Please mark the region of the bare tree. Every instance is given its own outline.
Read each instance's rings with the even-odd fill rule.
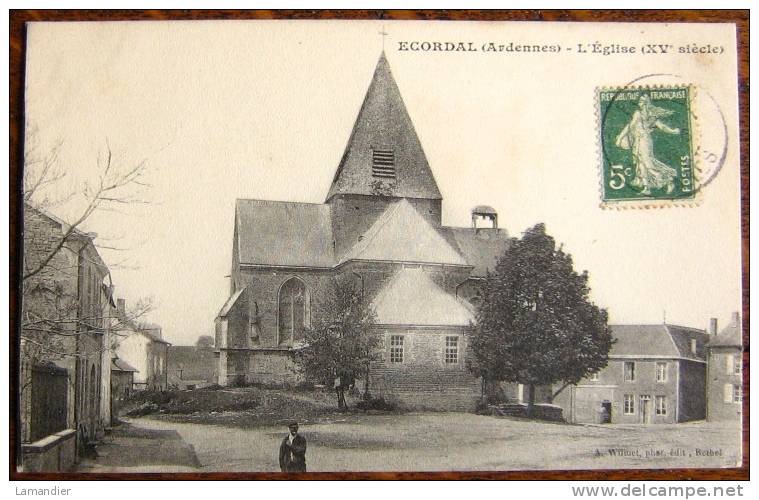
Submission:
[[[59,142],[46,149],[40,147],[38,129],[29,126],[26,132],[23,181],[24,219],[24,249],[22,275],[22,301],[21,348],[22,362],[40,363],[70,356],[90,356],[114,346],[102,344],[95,346],[69,340],[88,334],[122,330],[123,322],[130,322],[147,313],[151,307],[150,301],[142,299],[125,315],[116,315],[110,271],[99,255],[94,233],[85,232],[84,228],[96,212],[147,203],[143,196],[150,186],[144,180],[147,168],[146,159],[130,164],[117,159],[106,139],[104,150],[95,158],[96,175],[78,188],[67,182],[68,172],[60,160],[63,143]],[[65,221],[52,213],[65,205],[75,214]]]

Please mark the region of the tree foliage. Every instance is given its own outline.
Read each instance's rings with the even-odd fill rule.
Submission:
[[[499,260],[493,273],[488,275],[480,290],[476,329],[471,344],[473,354],[469,369],[484,380],[522,383],[530,388],[530,404],[534,403],[534,386],[563,382],[567,385],[579,382],[582,378],[598,371],[606,365],[608,353],[613,343],[605,309],[600,309],[589,300],[588,273],[575,273],[571,256],[556,246],[554,239],[545,233],[545,225],[539,224],[525,232],[521,239],[512,238],[508,249]]]
[[[365,391],[368,391],[368,380],[370,364],[376,359],[380,339],[372,330],[375,320],[375,314],[362,292],[352,281],[338,278],[328,295],[320,305],[312,325],[304,331],[304,345],[299,352],[298,362],[302,371],[308,380],[324,383],[331,387],[336,378],[342,378],[341,388],[347,386],[346,380],[364,377],[365,383]],[[340,406],[340,395],[338,390],[338,406]]]
[[[214,347],[214,340],[213,336],[209,335],[202,335],[198,337],[196,343],[196,347],[203,348],[210,348]]]

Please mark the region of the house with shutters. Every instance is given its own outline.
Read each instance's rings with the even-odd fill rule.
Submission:
[[[315,318],[322,300],[338,278],[353,280],[371,302],[377,316],[376,333],[382,340],[382,359],[373,365],[371,380],[373,393],[420,407],[451,409],[472,408],[480,394],[480,384],[466,370],[467,345],[474,316],[473,304],[477,284],[495,264],[508,245],[508,233],[498,226],[497,212],[489,206],[477,206],[472,211],[472,227],[450,227],[442,224],[443,198],[383,52],[380,58],[323,204],[241,199],[236,200],[229,296],[215,319],[218,384],[227,385],[247,383],[294,384],[300,380],[292,358],[303,341],[303,332]]]
[[[610,352],[607,366],[595,374],[560,392],[553,402],[562,407],[565,420],[571,423],[639,423],[643,424],[674,423],[704,419],[706,415],[706,362],[707,344],[710,337],[705,330],[668,324],[652,325],[629,324],[625,325],[610,325],[615,343]]]
[[[731,323],[717,334],[711,338],[707,346],[708,358],[707,393],[707,419],[711,421],[741,421],[743,405],[743,356],[741,323],[739,313],[734,312]]]

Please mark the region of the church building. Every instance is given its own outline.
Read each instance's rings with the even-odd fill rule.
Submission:
[[[506,230],[498,228],[497,213],[488,206],[474,207],[471,227],[448,227],[441,224],[442,196],[384,54],[380,57],[341,160],[323,204],[237,199],[235,210],[230,295],[217,316],[215,345],[218,357],[218,383],[225,386],[248,383],[295,384],[302,380],[293,359],[303,340],[303,332],[318,313],[318,305],[337,278],[346,278],[359,285],[376,313],[376,334],[382,339],[382,359],[371,366],[371,393],[421,409],[472,409],[480,395],[480,382],[466,370],[467,343],[476,314],[472,303],[477,285],[509,244]]]

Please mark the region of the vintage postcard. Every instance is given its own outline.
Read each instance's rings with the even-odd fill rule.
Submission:
[[[143,22],[30,22],[27,27],[24,100],[23,249],[19,343],[17,470],[24,472],[131,473],[287,472],[478,471],[736,468],[741,466],[744,386],[737,45],[735,24],[368,21],[354,20],[243,20]]]

